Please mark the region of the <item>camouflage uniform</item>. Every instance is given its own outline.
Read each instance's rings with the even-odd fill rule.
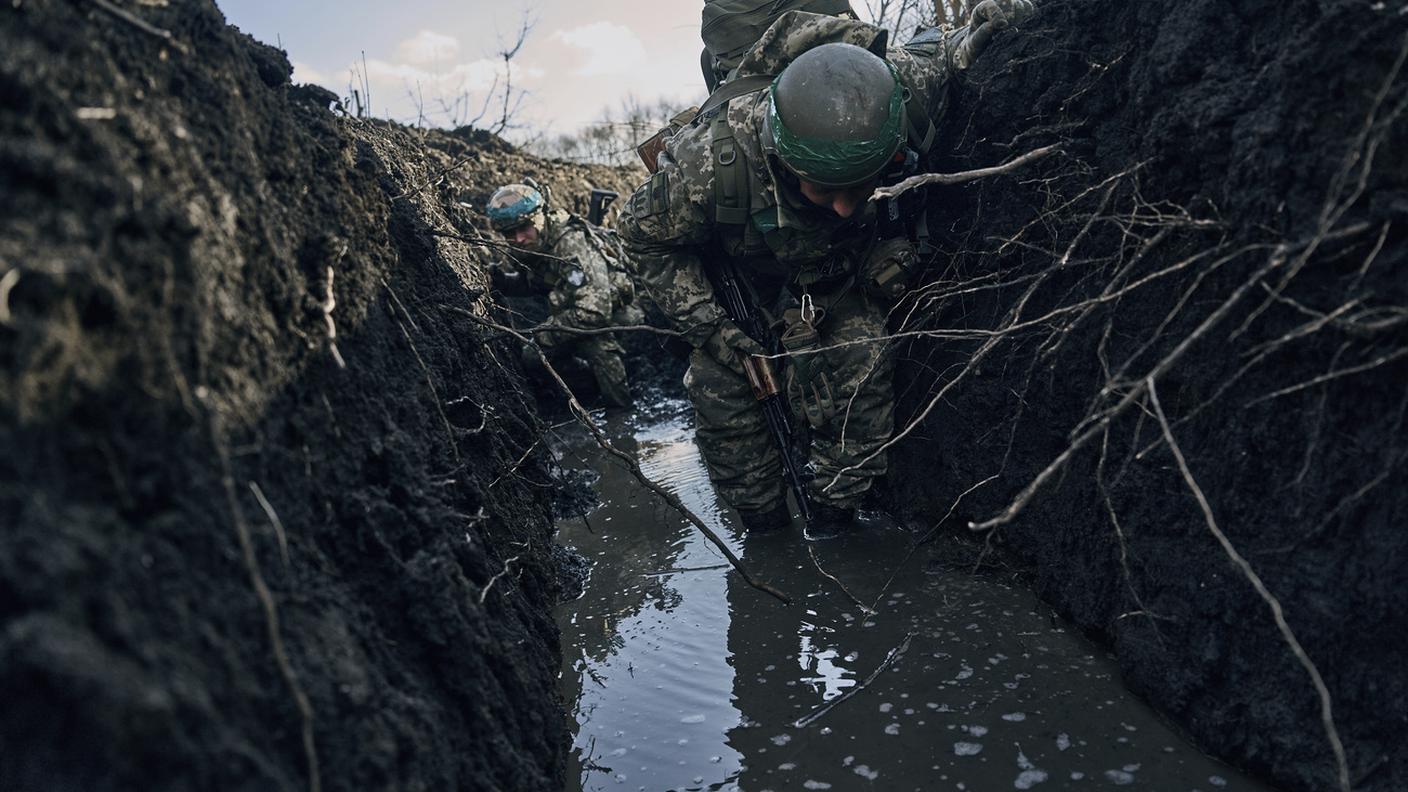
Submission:
[[[724,336],[737,330],[716,301],[703,261],[711,256],[729,256],[764,305],[785,290],[796,297],[806,294],[827,313],[817,328],[823,350],[817,355],[830,381],[837,414],[813,424],[809,460],[817,473],[810,491],[816,504],[853,509],[888,464],[880,448],[893,435],[893,356],[887,343],[845,343],[885,335],[889,299],[861,287],[874,273],[873,207],[847,220],[811,206],[765,154],[762,140],[769,92],[761,91],[733,99],[727,106],[727,123],[746,162],[749,221],[730,227],[716,221],[711,121],[706,117],[672,137],[660,159],[661,169],[636,191],[622,217],[621,232],[641,284],[694,349],[685,383],[696,412],[699,443],[713,480],[723,497],[739,511],[767,511],[786,503],[779,456],[749,386]],[[884,31],[863,22],[791,11],[773,24],[740,64],[735,79],[752,74],[775,75],[800,54],[822,43],[844,42],[875,51]],[[955,33],[916,37],[921,43],[886,51],[885,56],[931,120],[943,113],[954,53],[967,29]],[[792,393],[794,414],[802,407]]]
[[[518,250],[513,253],[526,282],[520,290],[547,296],[550,313],[549,324],[584,329],[639,323],[642,317],[635,305],[634,283],[625,268],[623,260],[603,231],[592,227],[583,219],[559,209],[548,213],[540,247],[534,251]],[[551,358],[581,357],[590,366],[604,400],[618,407],[631,403],[623,347],[612,334],[586,335],[548,328],[536,332],[535,340]]]

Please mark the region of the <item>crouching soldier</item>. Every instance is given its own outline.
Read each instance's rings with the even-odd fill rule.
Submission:
[[[947,103],[947,88],[998,31],[1033,10],[1029,0],[984,0],[975,7],[970,25],[953,31],[929,30],[900,48],[887,48],[886,32],[857,20],[788,10],[765,31],[694,120],[667,139],[651,178],[633,195],[622,217],[621,232],[641,281],[675,328],[693,347],[685,385],[696,412],[699,443],[714,484],[750,532],[778,528],[792,522],[786,496],[783,458],[762,406],[767,391],[786,390],[795,414],[812,425],[808,464],[815,475],[806,488],[809,539],[845,532],[873,482],[887,471],[886,448],[894,429],[893,356],[885,337],[888,312],[917,271],[919,231],[900,206],[870,202],[877,185],[901,175],[912,160],[922,167]],[[754,372],[770,350],[742,327],[730,292],[750,293],[757,307],[780,306],[785,326],[779,344],[788,354],[787,366],[778,386]]]
[[[534,339],[555,364],[579,357],[592,374],[603,402],[614,407],[630,405],[630,393],[622,346],[612,333],[581,332],[640,322],[640,310],[634,306],[634,285],[606,233],[564,210],[550,210],[542,191],[526,184],[511,184],[495,190],[486,207],[491,224],[516,251],[514,266],[494,270],[494,288],[508,294],[547,296],[550,319],[536,331]]]

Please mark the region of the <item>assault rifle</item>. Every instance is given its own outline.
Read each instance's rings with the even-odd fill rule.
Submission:
[[[783,396],[776,373],[769,358],[739,352],[742,367],[763,412],[766,424],[781,457],[785,476],[798,504],[803,519],[810,521],[811,510],[801,469],[795,457],[793,443],[792,417]],[[728,317],[747,335],[762,346],[770,354],[777,354],[779,345],[760,318],[757,310],[741,286],[733,262],[720,255],[711,264],[710,269],[716,292]]]

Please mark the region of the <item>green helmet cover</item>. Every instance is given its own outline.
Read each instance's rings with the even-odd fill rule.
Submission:
[[[834,139],[806,136],[794,133],[783,120],[777,104],[777,88],[786,70],[774,80],[769,91],[768,117],[774,150],[788,169],[804,180],[826,187],[845,187],[863,183],[880,173],[891,160],[905,139],[904,112],[904,87],[894,66],[883,60],[893,79],[893,87],[889,99],[887,116],[876,132],[862,139]]]

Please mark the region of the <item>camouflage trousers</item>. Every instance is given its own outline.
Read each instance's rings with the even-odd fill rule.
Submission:
[[[830,384],[837,413],[811,429],[809,461],[816,475],[810,486],[813,501],[843,508],[855,507],[876,478],[887,472],[886,455],[875,453],[893,435],[893,353],[886,342],[846,343],[885,336],[887,309],[853,288],[832,305],[818,328],[821,348],[842,345],[817,353]],[[702,350],[693,351],[684,383],[696,413],[697,439],[712,480],[722,497],[736,509],[766,510],[784,502],[786,488],[779,455],[762,412],[741,369],[724,365]],[[791,404],[795,420],[802,420],[802,404]]]
[[[563,364],[576,358],[584,362],[590,371],[603,402],[612,406],[628,406],[631,401],[628,376],[624,360],[624,351],[620,343],[611,335],[583,336],[572,340],[552,344],[540,342],[544,352],[556,368],[566,375]],[[535,369],[541,368],[536,352],[525,347],[523,357],[524,368]]]

